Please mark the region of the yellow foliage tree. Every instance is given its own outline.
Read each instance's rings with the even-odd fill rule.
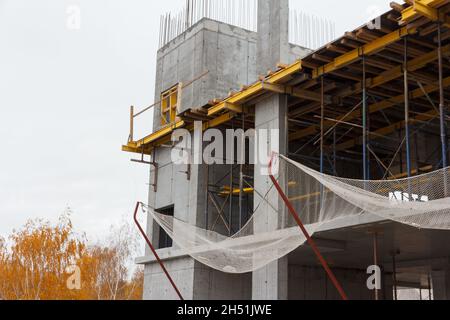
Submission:
[[[110,300],[141,299],[143,277],[139,271],[129,280],[127,262],[132,252],[131,248],[130,234],[112,234],[111,238],[117,242],[109,242],[112,246],[98,246],[88,247],[86,239],[75,235],[71,221],[67,215],[63,215],[56,226],[51,226],[49,222],[38,220],[30,221],[20,231],[16,231],[9,237],[10,243],[9,249],[7,242],[0,238],[0,299],[7,300]],[[79,276],[80,287],[72,288],[69,284],[72,276]],[[118,230],[132,230],[127,227]],[[79,271],[78,275],[72,272]]]

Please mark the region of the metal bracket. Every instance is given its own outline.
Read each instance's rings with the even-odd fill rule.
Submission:
[[[154,168],[154,179],[152,184],[149,185],[153,187],[154,192],[157,192],[157,188],[158,172],[158,163],[157,163],[154,161],[155,157],[155,150],[152,157],[153,161],[145,161],[144,158],[144,150],[142,147],[141,159],[131,159],[131,162],[139,163],[153,166]]]
[[[181,171],[179,172],[183,173],[187,175],[187,180],[190,181],[191,177],[192,167],[191,169],[191,164],[189,163],[188,162],[186,171]]]

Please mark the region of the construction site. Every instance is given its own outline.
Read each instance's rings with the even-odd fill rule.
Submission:
[[[385,3],[390,10],[355,30],[335,36],[333,23],[293,13],[287,0],[226,1],[189,0],[179,14],[162,17],[156,69],[155,104],[146,108],[130,107],[130,134],[122,149],[132,155],[132,161],[149,167],[148,198],[136,207],[136,214],[148,218],[142,230],[148,244],[145,255],[135,261],[145,266],[144,299],[231,300],[399,300],[399,291],[415,288],[418,300],[450,300],[450,210],[448,105],[450,80],[450,0],[408,0],[403,3]],[[195,132],[238,130],[255,132],[257,140],[270,146],[266,164],[246,157],[239,163],[237,152],[215,152],[216,159],[231,154],[231,162],[177,164],[171,159],[177,144],[172,136],[180,129],[193,133],[192,144],[198,139]],[[136,119],[146,113],[153,113],[153,123],[144,128],[146,135],[136,136]],[[368,287],[368,270],[372,266],[380,267],[379,287]],[[279,171],[272,175],[273,156],[279,153]],[[253,146],[244,139],[242,150],[249,154]],[[268,130],[277,130],[277,136],[260,136]],[[195,148],[183,147],[194,158]],[[269,174],[260,174],[268,166]]]

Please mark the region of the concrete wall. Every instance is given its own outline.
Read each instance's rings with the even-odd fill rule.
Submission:
[[[251,280],[251,274],[236,275],[226,274],[198,264],[198,266],[194,275],[194,300],[250,300],[252,291]]]
[[[327,276],[323,268],[319,267],[313,267],[289,265],[289,277],[288,296],[289,300],[339,300],[341,299],[337,291]],[[350,300],[374,300],[374,291],[368,290],[366,283],[368,276],[365,272],[357,270],[334,269],[333,271],[340,282],[343,288]],[[393,294],[391,279],[391,275],[384,275],[382,280],[383,284],[383,289],[379,292],[381,300],[392,300]]]
[[[204,266],[187,257],[166,260],[165,264],[168,270],[181,293],[186,300],[247,300],[251,299],[251,274],[235,275],[225,274]],[[160,267],[158,263],[153,262],[145,265],[145,271],[144,300],[178,300],[178,296]]]
[[[212,99],[226,97],[230,91],[239,89],[241,85],[250,84],[257,80],[257,74],[264,74],[270,69],[275,70],[277,62],[292,63],[308,54],[311,50],[292,44],[288,45],[282,59],[276,59],[275,63],[268,62],[268,66],[258,73],[257,54],[257,46],[258,34],[254,32],[205,18],[158,51],[157,60],[155,94],[155,101],[159,101],[161,93],[180,82],[185,83],[191,81],[205,72],[210,71],[207,75],[183,90],[181,108],[181,112],[191,108],[198,108],[206,104]],[[160,109],[155,107],[154,124],[154,130],[160,127]]]
[[[145,264],[144,275],[144,287],[143,300],[178,300],[178,296],[166,277],[158,263]],[[194,282],[194,268],[195,262],[189,258],[181,258],[183,259],[167,260],[165,261],[165,265],[184,298],[188,300],[193,300],[194,294],[192,283]]]
[[[239,89],[241,85],[245,85],[255,81],[257,77],[256,66],[256,45],[257,37],[256,33],[205,18],[157,52],[157,68],[155,92],[155,101],[159,100],[161,92],[165,91],[180,82],[186,83],[196,78],[205,72],[210,71],[207,75],[183,90],[180,112],[190,108],[199,108],[205,105],[212,99],[226,97],[230,91]],[[155,108],[155,129],[160,126],[160,110]]]

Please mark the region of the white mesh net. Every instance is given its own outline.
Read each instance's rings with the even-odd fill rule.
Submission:
[[[320,173],[280,155],[274,163],[277,168],[277,180],[308,231],[312,236],[323,224],[357,215],[374,214],[383,219],[394,221],[420,228],[450,230],[450,203],[449,190],[450,168],[410,178],[397,180],[367,181],[339,178]],[[286,208],[275,188],[270,187],[263,197],[255,188],[255,197],[256,209],[244,227],[231,237],[196,227],[172,217],[159,214],[150,207],[146,207],[154,221],[160,225],[173,240],[176,246],[199,262],[217,270],[228,273],[243,273],[255,271],[287,255],[306,242],[305,237]]]

